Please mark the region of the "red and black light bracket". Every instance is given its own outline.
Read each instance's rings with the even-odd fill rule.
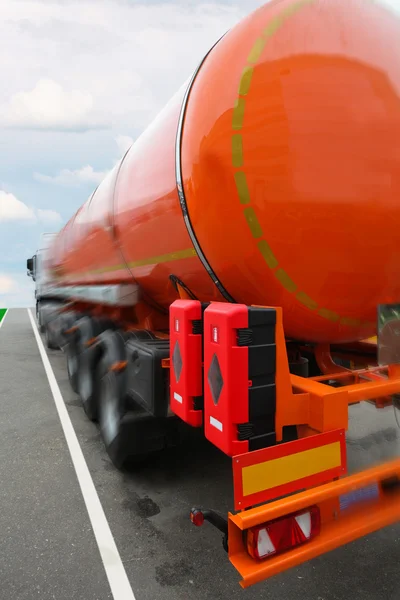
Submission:
[[[210,509],[204,510],[197,508],[192,508],[190,514],[190,518],[193,524],[198,527],[203,525],[204,521],[207,521],[216,528],[223,533],[223,541],[222,539],[223,546],[226,552],[228,552],[228,521],[218,513]]]

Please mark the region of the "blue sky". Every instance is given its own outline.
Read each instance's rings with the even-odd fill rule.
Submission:
[[[264,0],[174,0],[1,0],[0,45],[0,207],[0,306],[30,306],[33,302],[33,284],[26,276],[26,259],[35,252],[42,232],[59,230],[91,193],[96,185],[192,72],[206,51],[222,34],[244,16],[262,4]]]

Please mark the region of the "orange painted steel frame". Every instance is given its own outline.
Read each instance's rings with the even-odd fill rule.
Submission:
[[[229,515],[228,529],[229,543],[229,559],[242,576],[241,587],[248,587],[320,555],[400,520],[400,494],[398,489],[385,494],[382,488],[382,481],[389,481],[393,478],[400,478],[400,459],[363,472],[277,501],[272,503],[233,515]],[[311,541],[296,549],[263,561],[256,561],[250,557],[246,549],[242,534],[248,529],[314,505],[319,506],[321,514],[321,533]],[[356,506],[341,514],[339,498],[343,495],[376,484],[380,487],[378,500]]]
[[[351,378],[356,382],[336,388],[323,384],[334,377],[332,373],[328,375],[314,378],[303,378],[296,375],[290,374],[287,356],[281,309],[277,308],[276,341],[277,354],[276,381],[277,396],[276,405],[276,433],[278,441],[282,441],[283,427],[293,425],[309,429],[310,433],[331,431],[337,429],[348,429],[348,406],[363,401],[378,399],[400,393],[400,375],[398,366],[378,367],[365,370],[339,372],[335,375],[335,379]],[[386,376],[382,376],[384,371]]]
[[[322,382],[333,378],[332,374],[314,378],[304,378],[290,374],[282,320],[282,310],[277,308],[276,338],[276,354],[277,358],[276,375],[276,431],[278,441],[282,439],[283,427],[296,424],[300,440],[233,458],[235,502],[235,508],[242,510],[237,515],[229,514],[229,559],[243,577],[241,584],[244,588],[383,527],[400,519],[400,486],[388,496],[382,492],[382,482],[393,477],[400,478],[400,459],[378,466],[357,474],[335,481],[343,472],[334,471],[303,481],[293,481],[289,485],[259,492],[252,497],[244,497],[240,482],[240,471],[244,467],[291,454],[291,446],[299,443],[299,452],[307,448],[314,448],[324,444],[324,436],[335,438],[338,430],[348,430],[348,405],[400,393],[400,366],[396,365],[368,370],[339,372],[337,378],[353,377],[356,382],[336,389]],[[318,537],[306,544],[284,554],[258,561],[250,557],[245,546],[243,532],[247,529],[317,504],[321,512],[321,532]],[[359,489],[370,484],[381,486],[378,501],[340,514],[339,496]],[[280,497],[273,503],[242,511],[246,507]],[[284,495],[304,489],[309,488],[287,498],[279,498]],[[372,375],[371,381],[362,381],[361,375]],[[386,370],[386,378],[373,376]],[[342,468],[346,465],[342,448]]]
[[[322,343],[356,341],[374,334],[376,304],[396,302],[400,296],[400,263],[398,255],[400,176],[400,54],[394,51],[400,38],[399,20],[377,3],[348,0],[283,0],[267,3],[237,25],[216,44],[201,66],[190,89],[181,134],[176,139],[186,84],[59,235],[53,249],[53,267],[63,283],[94,284],[137,280],[146,301],[164,311],[178,296],[168,276],[174,274],[202,301],[223,299],[197,256],[185,225],[176,187],[176,168],[181,168],[186,207],[196,239],[221,284],[238,303],[283,306],[285,331],[290,338]],[[181,146],[181,165],[176,165],[176,141]]]

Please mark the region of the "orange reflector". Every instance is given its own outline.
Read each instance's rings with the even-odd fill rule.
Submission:
[[[234,496],[235,510],[243,509],[299,490],[330,481],[346,473],[346,454],[345,433],[344,429],[324,433],[272,447],[236,456],[233,459]]]
[[[69,335],[76,332],[78,329],[78,327],[76,326],[74,326],[64,332],[66,333],[64,334]]]
[[[115,363],[110,367],[110,371],[116,372],[120,372],[125,369],[128,363],[126,362],[128,361],[120,361]]]
[[[84,344],[88,347],[89,347],[95,344],[95,343],[97,339],[98,338],[94,337],[90,339]]]

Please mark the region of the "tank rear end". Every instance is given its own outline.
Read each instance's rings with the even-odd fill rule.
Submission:
[[[288,337],[316,342],[346,342],[369,337],[376,332],[376,306],[397,301],[400,296],[400,247],[398,234],[400,223],[400,29],[399,20],[379,3],[339,0],[289,2],[284,0],[264,5],[225,36],[208,56],[193,84],[184,120],[182,154],[183,180],[188,211],[198,242],[223,286],[238,303],[282,306],[285,329]]]

